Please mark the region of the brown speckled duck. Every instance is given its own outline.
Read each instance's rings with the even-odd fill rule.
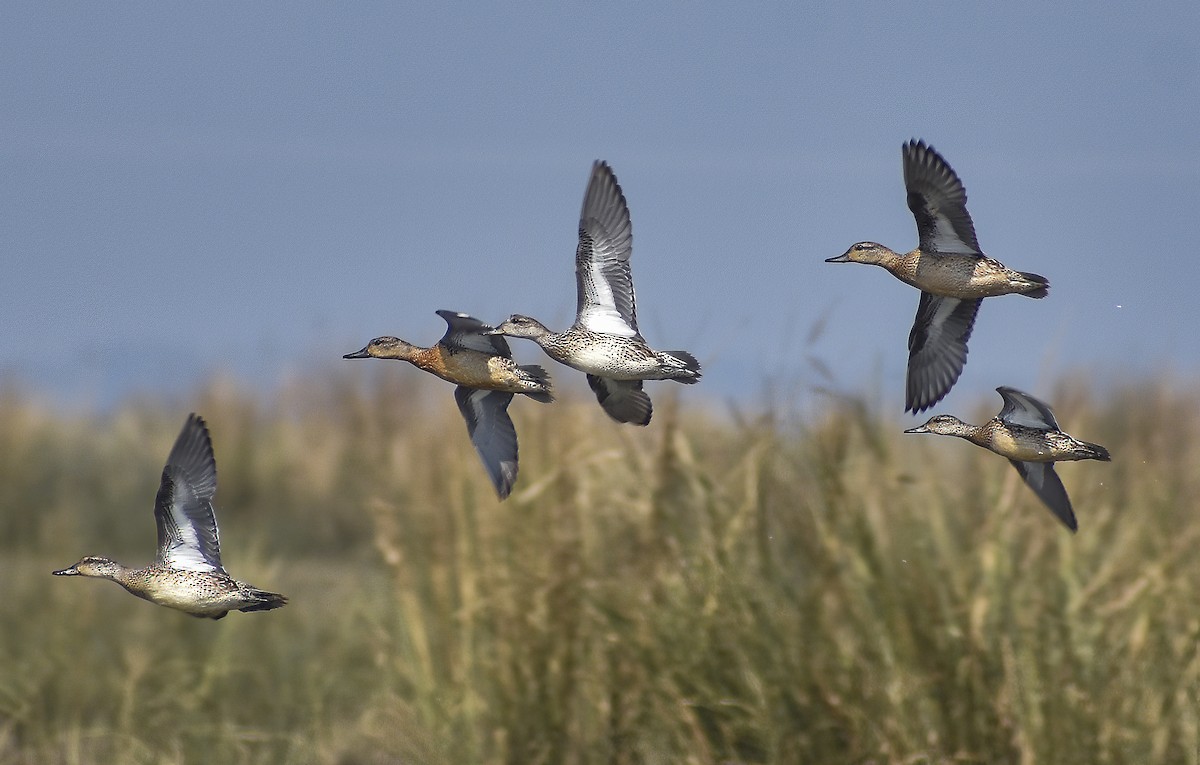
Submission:
[[[1037,398],[1013,388],[1003,386],[996,389],[1005,401],[1001,413],[981,426],[971,425],[949,415],[935,416],[923,425],[904,431],[908,433],[930,433],[960,437],[1008,458],[1021,476],[1053,513],[1073,532],[1077,530],[1077,522],[1067,493],[1053,466],[1056,461],[1089,460],[1110,461],[1110,454],[1103,446],[1079,440],[1061,431],[1051,409]]]
[[[111,579],[140,598],[202,618],[221,619],[232,609],[247,612],[276,609],[288,603],[283,595],[265,591],[230,577],[222,565],[212,497],[216,489],[216,471],[210,436],[203,419],[193,413],[187,420],[170,453],[163,471],[154,509],[158,532],[158,551],[155,561],[145,567],[132,569],[104,557],[88,556],[68,568],[52,572],[56,576],[87,576]]]
[[[364,348],[343,358],[377,358],[402,360],[457,385],[455,398],[468,429],[468,433],[500,499],[507,499],[517,478],[518,466],[518,445],[516,431],[507,410],[514,394],[522,394],[544,403],[552,402],[549,377],[542,367],[535,365],[517,365],[512,359],[509,347],[504,337],[488,334],[492,327],[466,314],[440,310],[436,313],[447,322],[447,331],[438,343],[426,349],[391,336],[375,338]]]
[[[942,399],[958,380],[966,361],[968,342],[982,298],[1015,293],[1038,299],[1047,296],[1049,282],[1038,274],[1016,271],[982,254],[966,204],[965,186],[939,153],[921,141],[911,140],[903,146],[903,169],[908,205],[915,218],[919,236],[919,247],[903,255],[875,242],[858,242],[841,255],[825,262],[852,262],[879,265],[901,280],[921,290],[920,304],[909,338],[909,356],[906,386],[906,408],[915,414],[932,406]]]

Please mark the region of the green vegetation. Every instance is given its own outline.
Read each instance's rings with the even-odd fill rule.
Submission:
[[[1078,536],[1061,528],[1003,459],[957,440],[901,435],[901,419],[860,400],[814,397],[818,418],[800,422],[782,412],[745,421],[708,418],[689,400],[673,406],[671,386],[656,385],[656,421],[646,430],[617,426],[582,397],[546,407],[517,400],[512,409],[521,437],[521,479],[509,502],[496,502],[445,387],[383,365],[368,372],[316,380],[266,400],[217,382],[185,404],[143,401],[105,417],[61,414],[13,392],[0,397],[0,764],[229,763],[629,764],[834,763],[1195,763],[1200,761],[1200,538],[1200,391],[1146,383],[1101,396],[1066,384],[1046,393],[1070,433],[1111,447],[1115,462],[1067,464],[1059,468],[1081,520]],[[234,575],[292,597],[287,609],[205,622],[133,598],[109,582],[53,579],[48,572],[93,553],[140,565],[153,553],[152,503],[162,462],[188,410],[195,408],[211,423],[220,478],[217,501],[225,561]],[[989,398],[966,417],[989,417],[999,404]]]

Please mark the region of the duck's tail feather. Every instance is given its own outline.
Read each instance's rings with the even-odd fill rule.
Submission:
[[[288,599],[283,595],[253,588],[249,588],[243,593],[258,601],[237,610],[244,612],[263,611],[272,610],[287,605]]]
[[[1019,272],[1021,276],[1030,284],[1032,288],[1022,292],[1025,296],[1038,299],[1048,296],[1049,280],[1038,274],[1027,272]]]
[[[523,365],[518,367],[530,381],[542,389],[523,392],[523,394],[536,401],[543,403],[552,403],[554,398],[550,390],[551,386],[551,378],[544,368],[539,365]]]
[[[674,350],[672,351],[662,351],[658,352],[659,359],[668,365],[674,368],[675,375],[668,379],[685,384],[694,384],[701,378],[701,368],[697,359],[688,351]]]

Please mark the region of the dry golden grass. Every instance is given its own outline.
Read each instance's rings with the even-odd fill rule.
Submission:
[[[1200,489],[1200,392],[1165,384],[1131,385],[1103,398],[1066,384],[1048,396],[1069,432],[1110,446],[1115,462],[1064,465],[1060,470],[1081,519],[1078,536],[1063,531],[1002,459],[957,440],[901,435],[900,420],[857,400],[822,399],[820,420],[797,424],[784,412],[732,423],[674,406],[669,385],[656,386],[657,417],[645,431],[611,424],[591,401],[512,405],[522,445],[521,481],[509,502],[496,502],[445,387],[382,366],[368,374],[313,381],[267,401],[215,382],[182,408],[145,400],[106,417],[59,416],[10,392],[0,402],[0,764],[100,763],[543,763],[1196,763],[1200,758],[1200,617],[1193,601],[1200,576],[1195,505]],[[161,463],[189,408],[204,414],[212,429],[221,481],[217,501],[226,564],[236,576],[292,597],[286,609],[205,622],[137,600],[110,583],[52,578],[48,572],[91,552],[139,565],[153,553],[152,503]]]

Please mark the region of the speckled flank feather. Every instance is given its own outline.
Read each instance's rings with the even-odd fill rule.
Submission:
[[[514,313],[494,331],[499,334],[532,339],[554,360],[586,373],[602,409],[616,421],[638,425],[648,425],[653,411],[649,397],[642,389],[642,380],[673,380],[688,384],[697,382],[702,375],[697,359],[685,351],[655,351],[646,343],[637,326],[636,302],[630,264],[632,249],[632,227],[626,199],[609,165],[597,160],[592,169],[581,212],[576,260],[577,312],[573,326],[562,332],[552,332],[534,318]]]
[[[1103,446],[1076,439],[1062,431],[1048,405],[1031,395],[1010,387],[1002,387],[996,389],[1004,400],[1004,406],[996,417],[979,426],[968,424],[950,415],[935,416],[921,426],[907,430],[906,433],[931,433],[959,437],[1006,457],[1025,481],[1053,513],[1072,531],[1077,530],[1077,522],[1068,495],[1053,467],[1053,462],[1087,460],[1111,461],[1109,453]]]
[[[1036,299],[1048,295],[1049,281],[1035,273],[1015,271],[984,255],[979,247],[971,217],[966,208],[966,190],[956,173],[932,147],[914,139],[903,146],[903,166],[908,205],[918,226],[919,246],[903,255],[870,240],[854,244],[843,254],[825,262],[854,262],[882,266],[903,282],[921,289],[921,299],[909,340],[909,357],[906,390],[906,409],[918,414],[941,400],[959,379],[967,358],[967,345],[982,298],[1019,293]]]
[[[543,403],[553,402],[550,377],[542,367],[535,365],[516,365],[505,337],[491,333],[492,327],[466,314],[440,310],[436,313],[447,322],[447,331],[437,344],[428,348],[421,348],[394,337],[386,336],[373,339],[366,347],[343,358],[377,358],[403,360],[457,385],[455,397],[470,438],[500,499],[508,498],[517,476],[518,448],[515,429],[507,411],[514,394],[521,394]]]
[[[111,579],[138,597],[200,617],[221,619],[231,610],[250,611],[270,610],[287,604],[286,596],[259,589],[230,577],[221,563],[217,525],[211,499],[216,490],[216,469],[209,433],[203,420],[194,414],[189,416],[167,460],[155,504],[159,546],[155,561],[146,567],[132,569],[106,558],[88,555],[72,566],[52,573],[61,576],[77,575]]]

